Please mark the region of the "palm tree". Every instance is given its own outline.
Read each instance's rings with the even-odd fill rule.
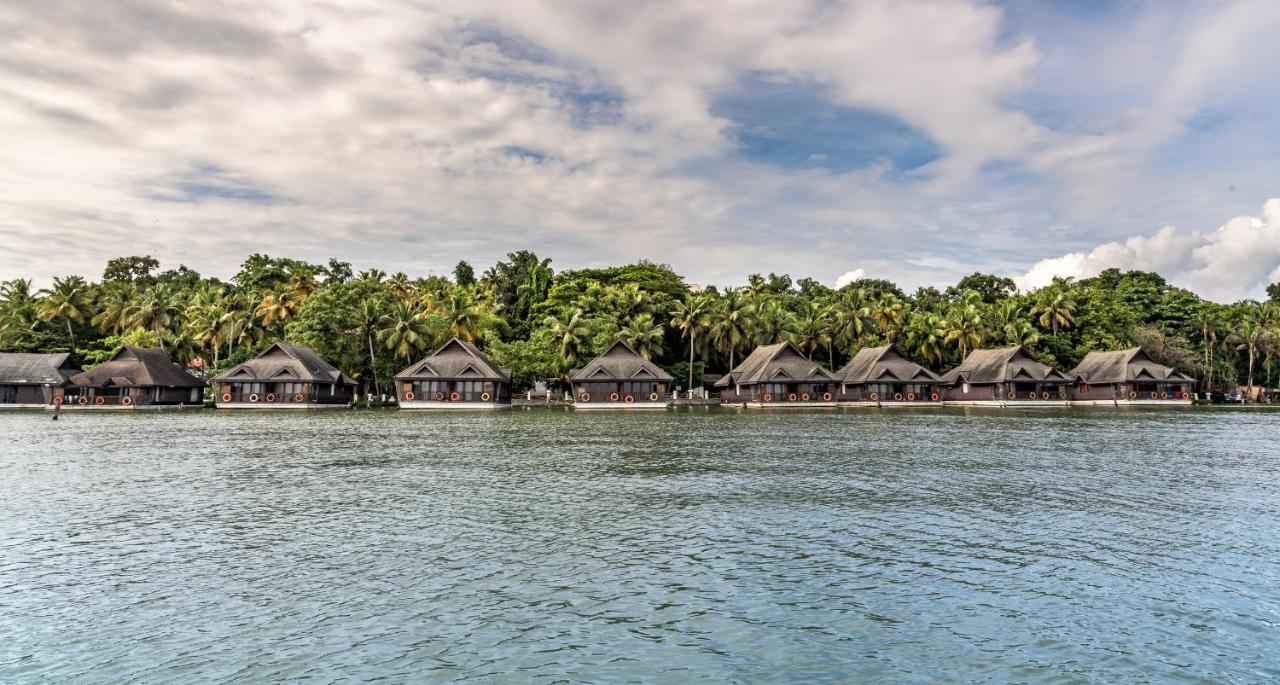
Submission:
[[[650,313],[642,313],[633,318],[626,327],[620,331],[619,338],[628,344],[639,354],[646,359],[650,359],[657,354],[661,353],[663,345],[664,331],[662,325],[656,322]]]
[[[558,355],[563,369],[568,370],[577,359],[580,350],[590,333],[582,308],[576,308],[571,312],[567,312],[558,318],[553,315],[549,315],[545,318],[544,323],[558,346]]]
[[[918,310],[911,313],[905,331],[907,348],[927,363],[936,367],[941,364],[946,356],[945,339],[947,332],[946,320],[940,315],[930,311]]]
[[[712,317],[711,337],[724,353],[728,353],[730,370],[736,366],[736,351],[748,340],[752,315],[752,308],[740,290],[733,289],[726,291],[713,310]]]
[[[163,349],[165,334],[169,332],[182,311],[182,309],[176,301],[174,293],[168,288],[163,286],[156,286],[146,290],[125,310],[129,325],[148,329],[155,333],[160,345]]]
[[[524,281],[517,287],[516,314],[522,321],[534,305],[545,300],[554,274],[550,267],[551,259],[547,257],[531,267]]]
[[[269,289],[264,292],[262,299],[255,312],[256,317],[261,320],[264,326],[269,328],[276,324],[280,327],[289,322],[300,308],[305,297],[305,293],[301,293],[297,290],[292,288],[284,288],[277,291]]]
[[[409,361],[413,359],[416,353],[426,348],[429,344],[430,329],[423,319],[421,311],[406,301],[401,300],[394,303],[389,312],[381,317],[383,328],[378,331],[378,337],[388,350],[392,350],[394,358]]]
[[[833,365],[834,361],[830,346],[831,338],[831,324],[828,311],[813,301],[805,301],[796,315],[795,331],[792,336],[792,341],[808,358],[812,360],[813,353],[825,346],[829,353],[829,365]]]
[[[846,350],[855,344],[875,321],[865,290],[851,288],[839,292],[837,300],[833,305],[833,337],[836,343]]]
[[[707,328],[707,318],[710,307],[707,298],[688,294],[684,300],[675,304],[671,313],[672,317],[670,324],[680,330],[683,337],[687,337],[689,341],[688,390],[692,390],[693,380],[694,353],[697,335],[700,330]]]
[[[137,290],[132,282],[111,282],[103,286],[103,290],[99,294],[96,302],[97,312],[92,318],[90,322],[102,332],[110,334],[119,334],[130,326],[129,311],[137,294]]]
[[[777,297],[767,297],[756,304],[752,317],[753,339],[757,345],[768,345],[791,339],[796,332],[796,322],[795,317]]]
[[[40,291],[45,296],[38,304],[38,315],[41,320],[48,322],[58,318],[64,319],[73,352],[75,348],[75,338],[71,323],[80,323],[84,321],[90,308],[91,301],[88,284],[79,276],[69,276],[65,278],[55,278],[52,288]]]
[[[440,314],[449,322],[450,334],[468,342],[473,342],[483,337],[485,329],[497,323],[499,318],[494,314],[491,302],[482,299],[478,289],[471,287],[455,287],[450,288],[431,299],[429,311]]]
[[[966,357],[969,350],[982,344],[984,334],[985,324],[981,306],[981,297],[977,292],[970,290],[961,295],[961,299],[950,308],[946,317],[946,334],[944,341],[948,343],[958,343],[961,360]]]
[[[1213,352],[1217,342],[1218,333],[1221,323],[1217,313],[1209,305],[1204,304],[1194,317],[1193,322],[1201,334],[1204,357],[1203,366],[1206,375],[1204,388],[1207,392],[1212,390],[1213,384],[1214,357]]]
[[[907,305],[896,295],[892,293],[884,293],[873,307],[873,317],[883,337],[887,342],[892,343],[900,333],[907,315]]]
[[[1246,311],[1237,324],[1228,341],[1239,351],[1247,351],[1248,358],[1247,367],[1247,383],[1248,391],[1246,397],[1241,398],[1242,402],[1253,399],[1254,379],[1254,368],[1259,349],[1264,343],[1270,332],[1261,307],[1255,304]]]
[[[380,383],[377,376],[375,363],[376,357],[374,350],[374,339],[379,335],[379,326],[382,322],[382,315],[376,298],[369,297],[363,300],[357,315],[357,328],[356,333],[367,342],[369,357],[368,362],[374,382],[377,394],[381,395]]]
[[[1076,307],[1075,301],[1067,291],[1059,287],[1052,287],[1042,291],[1032,314],[1039,317],[1040,326],[1050,328],[1055,338],[1061,328],[1068,328],[1074,324]]]
[[[37,320],[37,301],[32,293],[30,280],[16,279],[0,284],[0,345],[8,347],[20,340],[35,327]]]

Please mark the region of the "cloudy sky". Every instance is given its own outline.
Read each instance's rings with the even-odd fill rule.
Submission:
[[[463,257],[482,269],[509,250],[531,248],[562,269],[648,259],[669,263],[699,283],[736,283],[752,272],[784,271],[829,282],[859,274],[891,278],[908,287],[949,282],[975,269],[1009,275],[1032,287],[1056,274],[1089,275],[1109,266],[1155,269],[1219,301],[1256,295],[1280,274],[1280,199],[1280,149],[1280,1],[926,0],[537,1],[533,0],[344,1],[8,0],[0,4],[0,278],[99,273],[109,256],[144,253],[224,278],[252,251],[321,261],[330,256],[413,275],[447,272]]]

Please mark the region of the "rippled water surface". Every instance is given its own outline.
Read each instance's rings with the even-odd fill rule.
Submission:
[[[754,682],[1059,682],[1274,681],[1280,672],[1280,412],[1214,410],[1057,410],[750,413],[706,410],[639,415],[520,411],[491,415],[405,415],[389,412],[276,415],[197,412],[162,414],[0,414],[0,682],[125,682],[312,680]]]

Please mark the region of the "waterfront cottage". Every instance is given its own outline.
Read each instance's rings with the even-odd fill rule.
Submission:
[[[570,377],[575,409],[660,409],[666,407],[672,376],[655,364],[641,356],[625,343],[619,340],[614,342],[605,352],[588,363],[582,369],[571,372]]]
[[[1169,367],[1156,363],[1143,349],[1135,347],[1125,350],[1101,352],[1090,352],[1070,374],[1074,382],[1071,392],[1072,404],[1087,405],[1155,404],[1191,404],[1191,389],[1196,380]]]
[[[71,377],[81,371],[70,362],[70,353],[41,354],[23,353],[0,353],[0,409],[29,408],[44,408],[63,402],[63,388]]]
[[[938,376],[922,366],[905,358],[891,345],[864,348],[857,353],[852,360],[835,374],[840,383],[839,404],[871,406],[913,405],[937,403],[941,400]]]
[[[1067,405],[1069,379],[1061,373],[1036,360],[1021,345],[1003,348],[972,351],[957,368],[941,377],[944,404],[968,405],[1024,406]]]
[[[255,358],[230,369],[214,378],[216,403],[219,408],[288,409],[340,408],[350,405],[355,395],[357,383],[330,364],[309,348],[281,343],[274,343]]]
[[[395,375],[398,403],[400,409],[496,409],[509,408],[511,404],[511,372],[498,366],[472,344],[454,337],[431,355]]]
[[[753,407],[821,406],[836,406],[837,377],[807,358],[790,341],[758,347],[728,374],[716,382],[716,387],[721,388],[721,401],[725,404],[740,404]]]
[[[109,361],[72,376],[64,392],[64,407],[116,409],[147,407],[203,407],[203,393],[206,383],[176,365],[162,348],[140,348],[125,345]]]

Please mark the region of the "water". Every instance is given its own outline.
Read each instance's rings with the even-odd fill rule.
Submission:
[[[174,682],[306,680],[756,682],[1256,682],[1280,679],[1280,451],[1276,450],[1280,412],[1208,410],[933,410],[794,413],[711,411],[634,415],[537,411],[482,415],[404,415],[386,412],[279,415],[202,412],[163,414],[0,414],[0,682]]]

